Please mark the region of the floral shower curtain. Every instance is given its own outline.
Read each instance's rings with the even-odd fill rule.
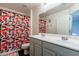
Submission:
[[[0,51],[1,53],[10,51],[11,50],[17,49],[21,48],[21,45],[25,43],[28,43],[29,42],[29,38],[30,26],[30,18],[31,17],[22,15],[7,11],[3,10],[1,15],[0,18]]]

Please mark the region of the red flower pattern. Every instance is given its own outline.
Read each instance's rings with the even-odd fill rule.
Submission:
[[[0,43],[1,43],[0,47],[0,51],[2,51],[3,52],[7,50],[8,52],[11,48],[11,50],[15,48],[20,48],[23,42],[24,43],[28,43],[29,42],[29,38],[30,26],[30,17],[28,16],[24,16],[17,14],[17,15],[11,12],[5,11],[3,11],[1,16],[0,17]]]

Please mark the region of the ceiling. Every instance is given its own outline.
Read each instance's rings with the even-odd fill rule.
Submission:
[[[41,4],[42,6],[42,3],[0,3],[0,7],[5,8],[6,8],[16,11],[23,13],[27,15],[30,15],[30,9],[40,7]],[[56,6],[56,7],[46,11],[47,12],[45,12],[39,15],[43,16],[53,13],[60,11],[64,9],[66,9],[72,6],[74,4],[70,3],[61,3],[60,5]],[[48,7],[49,9],[49,6]],[[47,9],[47,8],[46,7],[46,9]],[[43,10],[42,9],[42,11],[43,11]]]
[[[0,7],[11,9],[16,11],[24,13],[29,15],[30,13],[30,9],[33,8],[37,7],[41,4],[39,3],[0,3]]]

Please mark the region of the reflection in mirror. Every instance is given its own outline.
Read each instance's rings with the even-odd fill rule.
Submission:
[[[72,14],[72,35],[74,35],[79,36],[79,10],[75,12]]]
[[[67,3],[63,3],[65,4],[61,4],[55,8],[50,9],[52,10],[45,11],[45,13],[40,14],[40,18],[46,21],[46,27],[45,28],[42,28],[46,31],[44,33],[56,34],[67,35],[72,35],[79,36],[79,2],[78,4],[74,3],[76,4]],[[46,28],[46,30],[44,29]],[[77,10],[78,10],[78,11],[77,12]]]

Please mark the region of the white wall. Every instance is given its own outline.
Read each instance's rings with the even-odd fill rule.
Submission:
[[[38,34],[39,32],[39,8],[33,8],[31,11],[31,34],[34,35]]]

